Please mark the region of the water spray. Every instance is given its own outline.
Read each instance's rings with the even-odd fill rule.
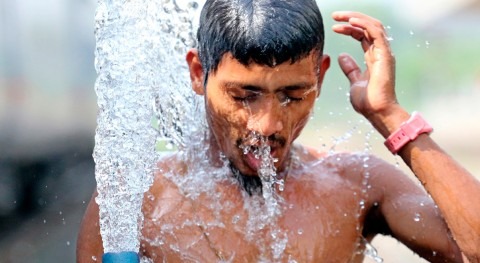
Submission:
[[[184,62],[179,53],[183,56],[186,48],[192,45],[191,28],[191,16],[174,0],[98,0],[95,21],[95,33],[97,42],[95,64],[98,75],[95,87],[99,108],[93,156],[96,164],[95,170],[98,194],[96,201],[99,206],[100,230],[102,236],[104,251],[103,262],[139,262],[140,228],[143,218],[141,211],[143,196],[153,182],[153,170],[157,156],[155,150],[158,137],[181,146],[183,138],[181,126],[189,112],[178,108],[187,103],[190,98],[162,93],[163,87],[174,82],[179,72],[188,72],[183,68],[179,69]],[[177,112],[173,119],[165,120],[176,124],[155,122],[155,116],[166,110]],[[186,8],[197,9],[197,2],[189,1]],[[170,93],[176,89],[169,89]],[[158,130],[154,129],[156,123]]]

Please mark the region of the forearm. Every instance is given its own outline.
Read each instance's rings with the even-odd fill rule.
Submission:
[[[468,256],[471,262],[480,262],[480,182],[447,154],[426,134],[422,134],[418,138],[404,146],[398,153],[425,187],[437,204],[461,250]],[[387,114],[372,116],[369,119],[377,130],[386,138],[405,121],[409,118],[409,114],[396,105]]]
[[[413,142],[407,145],[400,153],[401,157],[413,171],[436,202],[460,248],[469,258],[473,257],[477,260],[471,262],[480,262],[480,183],[467,171],[441,149],[436,144],[428,135],[421,135]]]

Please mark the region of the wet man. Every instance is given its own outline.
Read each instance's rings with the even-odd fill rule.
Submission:
[[[293,143],[309,120],[325,74],[330,66],[330,57],[323,53],[324,33],[322,18],[314,0],[207,0],[202,11],[198,34],[198,50],[193,49],[186,55],[194,92],[204,97],[209,133],[206,143],[208,167],[198,173],[198,177],[208,175],[208,189],[192,193],[179,182],[192,174],[193,161],[177,155],[166,157],[159,164],[154,184],[145,196],[143,211],[145,217],[140,252],[141,256],[159,262],[362,262],[365,244],[378,234],[391,235],[421,256],[432,262],[450,262],[477,261],[479,238],[472,229],[478,230],[478,210],[467,213],[468,208],[454,205],[463,195],[474,192],[479,183],[439,149],[428,135],[430,129],[418,115],[410,115],[398,104],[395,94],[395,62],[382,24],[373,18],[354,12],[334,12],[333,19],[341,23],[334,26],[334,31],[351,37],[360,42],[368,69],[363,73],[350,56],[345,54],[339,57],[339,64],[351,84],[351,102],[355,110],[368,119],[381,135],[387,138],[389,148],[403,158],[438,204],[439,209],[427,194],[395,167],[373,156],[354,154],[327,154]],[[86,212],[78,242],[77,255],[79,262],[91,262],[93,256],[100,259],[103,252],[98,222],[98,207],[93,198]],[[263,181],[257,178],[264,164],[254,151],[266,145],[272,157],[273,170],[283,184],[274,184],[278,209],[273,216],[264,216],[262,206],[272,205],[264,200]],[[397,132],[401,126],[406,131],[408,139]],[[229,170],[219,175],[215,172],[227,166]]]

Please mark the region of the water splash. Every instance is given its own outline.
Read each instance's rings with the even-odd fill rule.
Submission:
[[[285,185],[284,178],[277,171],[275,164],[279,161],[271,155],[271,149],[268,143],[268,138],[259,134],[258,132],[252,131],[248,135],[243,141],[240,147],[245,155],[251,153],[256,159],[260,160],[260,166],[257,172],[262,184],[262,200],[255,197],[245,199],[246,205],[246,209],[249,213],[246,231],[246,237],[250,240],[254,240],[261,252],[261,262],[268,262],[272,260],[265,255],[271,255],[275,261],[282,259],[288,240],[286,233],[278,226],[277,221],[283,211],[282,207],[283,199],[278,193],[283,191]],[[254,234],[261,230],[270,227],[270,237],[272,241],[260,239]],[[295,159],[292,155],[290,158]]]
[[[150,48],[153,44],[148,38],[141,42],[134,40],[148,31],[148,23],[144,20],[138,19],[138,14],[145,11],[141,4],[135,1],[123,3],[103,2],[98,3],[96,18],[96,35],[97,39],[96,58],[96,67],[98,76],[95,88],[98,98],[99,112],[97,122],[98,124],[95,137],[96,143],[93,155],[96,163],[96,175],[98,195],[96,200],[100,208],[100,227],[105,252],[138,251],[139,247],[139,229],[138,224],[142,219],[140,211],[143,193],[148,187],[152,179],[152,165],[154,161],[154,152],[155,132],[149,128],[153,113],[149,103],[153,97],[152,89],[155,85],[150,77],[154,65],[148,62],[143,51]]]
[[[362,238],[362,244],[365,248],[363,254],[368,258],[372,260],[377,263],[382,263],[383,261],[383,260],[378,254],[377,250],[372,246],[370,242],[369,242],[364,238]]]
[[[153,169],[156,158],[155,149],[156,132],[152,126],[155,104],[159,107],[161,115],[168,107],[172,114],[159,124],[162,136],[181,146],[183,142],[178,136],[185,134],[181,125],[187,121],[182,114],[185,109],[172,106],[179,103],[196,106],[190,97],[177,96],[174,89],[167,89],[171,92],[164,95],[164,83],[178,83],[178,72],[186,72],[177,70],[183,63],[168,63],[180,57],[179,52],[194,44],[193,39],[186,28],[191,27],[189,11],[174,1],[165,0],[161,1],[147,0],[104,1],[99,0],[95,18],[95,33],[97,41],[95,64],[98,75],[95,87],[98,98],[99,113],[97,120],[96,143],[93,155],[96,163],[96,176],[98,195],[96,199],[100,209],[100,228],[105,252],[139,251],[139,226],[142,220],[141,209],[143,194],[151,185],[153,178]],[[165,82],[175,77],[176,82]],[[189,8],[195,8],[195,4],[189,4]]]
[[[248,134],[247,138],[245,138],[243,143],[239,146],[242,150],[244,155],[246,155],[251,152],[256,159],[261,160],[261,164],[258,170],[258,175],[262,181],[263,189],[263,194],[265,198],[269,197],[270,195],[273,196],[275,192],[275,185],[278,185],[279,192],[284,190],[284,179],[277,172],[275,165],[279,160],[271,155],[271,148],[268,144],[268,138],[259,134],[258,132],[253,131]]]

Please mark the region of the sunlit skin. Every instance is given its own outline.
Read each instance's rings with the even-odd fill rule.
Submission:
[[[243,65],[226,53],[216,71],[209,73],[207,87],[203,86],[204,71],[195,50],[190,50],[187,57],[193,89],[198,94],[205,97],[208,122],[211,133],[209,159],[213,166],[221,166],[220,153],[224,154],[231,163],[246,176],[257,176],[258,160],[244,154],[239,147],[250,132],[254,131],[271,138],[272,155],[280,160],[275,164],[280,172],[287,173],[284,191],[277,192],[282,199],[282,212],[275,227],[288,237],[281,262],[287,262],[289,256],[299,262],[362,262],[363,255],[357,254],[360,237],[370,240],[378,233],[391,235],[431,262],[462,262],[462,255],[437,207],[427,193],[395,167],[373,156],[359,156],[346,153],[329,155],[293,143],[309,119],[315,100],[319,96],[323,78],[330,64],[330,57],[313,52],[295,63],[283,63],[272,68],[255,64]],[[187,197],[167,175],[183,176],[188,172],[189,162],[174,154],[160,161],[154,183],[144,199],[143,213],[145,217],[140,254],[149,257],[155,262],[216,262],[223,261],[244,262],[273,261],[271,250],[262,251],[259,241],[268,248],[277,241],[272,237],[271,226],[253,233],[250,239],[246,237],[247,223],[250,211],[244,206],[246,201],[252,200],[237,183],[228,180],[215,182],[215,195],[206,192],[194,199]],[[383,27],[377,20],[357,12],[335,12],[332,17],[337,21],[347,23],[335,25],[333,31],[352,37],[360,42],[365,54],[367,70],[362,72],[350,56],[345,54],[339,57],[340,66],[351,83],[351,102],[356,111],[365,116],[382,135],[387,136],[409,117],[397,102],[394,90],[394,59]],[[453,213],[448,199],[455,196],[449,186],[458,183],[449,177],[450,172],[465,183],[469,177],[424,134],[409,144],[400,153],[437,202],[452,229],[471,261],[475,263],[475,241],[460,220],[471,215],[458,211]],[[77,247],[77,262],[93,262],[92,257],[101,258],[103,251],[98,222],[98,206],[92,198],[83,221]],[[298,163],[291,169],[286,169],[292,153],[298,157]],[[474,180],[463,187],[469,191],[478,185]],[[223,204],[220,208],[209,206],[219,200]],[[207,168],[205,172],[213,171],[218,167]],[[438,183],[444,178],[449,184]],[[422,149],[428,149],[429,153],[422,153]],[[365,185],[366,173],[369,181]]]

